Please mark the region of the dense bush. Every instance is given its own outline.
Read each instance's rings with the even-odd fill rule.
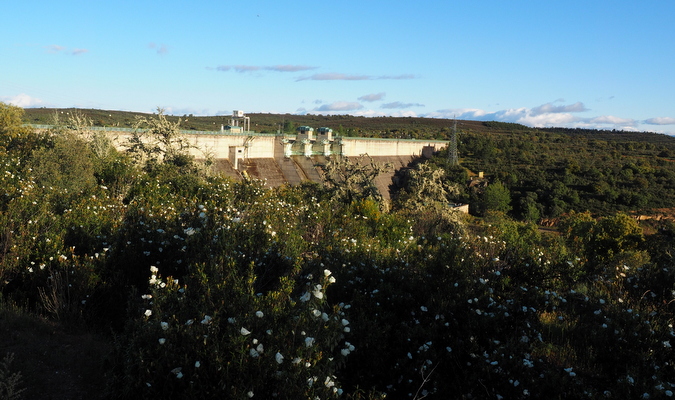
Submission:
[[[111,370],[106,395],[111,398],[308,398],[440,398],[669,398],[675,390],[673,361],[675,277],[672,255],[675,228],[667,223],[653,235],[644,235],[637,223],[623,213],[598,219],[587,213],[573,213],[562,220],[559,235],[540,231],[532,222],[519,222],[485,208],[483,219],[462,218],[442,206],[451,184],[443,176],[423,169],[415,176],[447,185],[443,191],[425,190],[423,185],[410,185],[408,193],[428,194],[428,201],[402,196],[400,204],[385,208],[373,196],[333,197],[335,192],[314,184],[268,189],[258,182],[233,182],[220,176],[206,176],[190,158],[176,164],[176,157],[152,159],[150,164],[132,164],[126,156],[111,150],[68,153],[69,146],[91,145],[91,138],[75,135],[34,142],[0,152],[0,253],[0,287],[3,297],[76,327],[111,332],[116,346],[109,359]],[[54,174],[33,170],[34,166],[50,166]],[[116,172],[124,173],[112,190]],[[565,197],[562,186],[553,188]]]

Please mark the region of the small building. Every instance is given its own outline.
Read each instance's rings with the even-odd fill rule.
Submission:
[[[300,141],[305,140],[313,141],[315,140],[314,135],[314,128],[307,126],[301,126],[296,129],[297,135],[296,141]]]
[[[453,210],[460,212],[460,213],[469,214],[469,204],[456,203],[452,203],[448,206]]]
[[[333,140],[333,131],[331,128],[325,127],[319,127],[317,131],[317,140],[320,141],[326,140],[331,141]]]
[[[228,133],[242,133],[244,132],[244,128],[241,126],[226,125],[224,128],[224,131]]]
[[[246,156],[245,151],[245,146],[229,146],[229,160],[231,164],[235,170],[239,170],[240,165],[240,161],[244,161]]]

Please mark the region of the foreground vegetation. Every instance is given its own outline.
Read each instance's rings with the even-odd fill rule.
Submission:
[[[105,369],[103,398],[286,398],[415,399],[428,398],[671,398],[675,389],[673,358],[675,290],[675,262],[672,255],[675,226],[665,221],[648,236],[628,214],[606,212],[600,217],[581,210],[560,215],[559,234],[542,233],[529,219],[515,220],[503,213],[513,212],[513,182],[489,185],[495,189],[467,193],[447,175],[453,170],[440,158],[407,171],[402,189],[392,204],[383,204],[371,189],[373,170],[333,166],[330,186],[306,185],[268,189],[254,181],[234,182],[210,173],[172,146],[180,141],[167,140],[159,147],[130,146],[130,152],[119,152],[79,122],[42,134],[22,125],[21,110],[0,104],[0,161],[5,169],[0,174],[0,321],[25,329],[25,318],[47,318],[78,332],[97,332],[111,350],[99,362]],[[21,398],[33,384],[30,363],[13,358],[0,346],[0,393]],[[482,218],[460,216],[447,209],[446,202],[463,195],[475,196]],[[159,115],[156,119],[141,121],[149,134],[170,139],[178,126]]]

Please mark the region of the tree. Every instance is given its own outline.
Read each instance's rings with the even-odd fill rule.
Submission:
[[[507,187],[499,181],[496,181],[489,185],[485,190],[482,197],[482,212],[493,211],[507,213],[512,210],[511,203],[511,196]]]
[[[140,163],[145,163],[146,168],[152,168],[155,164],[168,163],[182,166],[193,163],[193,158],[188,152],[190,148],[194,148],[180,131],[180,119],[175,123],[169,121],[166,117],[163,109],[159,108],[156,118],[152,118],[138,117],[135,123],[133,132],[127,143],[127,151]]]
[[[399,204],[405,208],[416,209],[427,206],[446,206],[450,201],[450,197],[459,194],[459,189],[457,185],[448,183],[446,176],[445,170],[441,168],[433,168],[429,163],[418,163],[415,167],[403,171],[404,176],[403,181],[403,187],[399,195]]]
[[[596,220],[588,212],[582,213],[571,212],[567,217],[562,219],[559,226],[561,234],[575,253],[583,257],[587,263],[586,270],[587,274],[596,274],[605,266],[621,258],[622,254],[627,255],[640,251],[644,242],[644,236],[642,230],[636,221],[625,213],[619,213]]]
[[[330,159],[326,164],[321,166],[323,172],[326,188],[335,201],[350,204],[355,201],[366,199],[371,199],[376,201],[383,205],[383,198],[375,184],[375,180],[378,175],[391,169],[392,164],[376,164],[368,155],[365,163],[363,158],[358,162],[354,163],[349,158],[337,156]]]
[[[24,124],[22,119],[24,112],[22,108],[0,102],[0,150],[13,151],[23,158],[29,156],[31,151],[44,143],[44,136],[38,134],[30,127]]]

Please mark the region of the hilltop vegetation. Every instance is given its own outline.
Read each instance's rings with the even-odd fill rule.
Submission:
[[[97,339],[68,344],[91,356],[57,364],[60,380],[50,387],[52,398],[169,399],[215,398],[356,399],[671,398],[675,389],[673,358],[675,295],[674,225],[666,220],[652,226],[648,235],[630,215],[611,209],[638,178],[649,179],[646,204],[671,205],[669,142],[605,139],[489,123],[480,133],[462,132],[461,167],[447,165],[445,153],[401,172],[401,188],[391,203],[385,204],[372,189],[377,166],[333,164],[330,185],[307,184],[269,189],[255,181],[234,182],[211,173],[181,151],[180,140],[170,140],[160,147],[131,146],[127,152],[116,151],[104,137],[87,129],[86,116],[68,120],[44,134],[22,125],[26,118],[20,109],[0,104],[0,275],[0,332],[10,339],[0,342],[0,395],[30,398],[44,397],[47,372],[39,368],[31,339],[66,332],[96,334]],[[176,123],[158,116],[142,121],[155,138],[176,138]],[[561,218],[556,235],[536,229],[534,212]],[[463,197],[475,201],[473,216],[457,215],[446,204]],[[476,171],[486,171],[488,186],[467,189],[465,180]],[[617,190],[616,200],[581,179]],[[91,362],[88,375],[75,365]]]

